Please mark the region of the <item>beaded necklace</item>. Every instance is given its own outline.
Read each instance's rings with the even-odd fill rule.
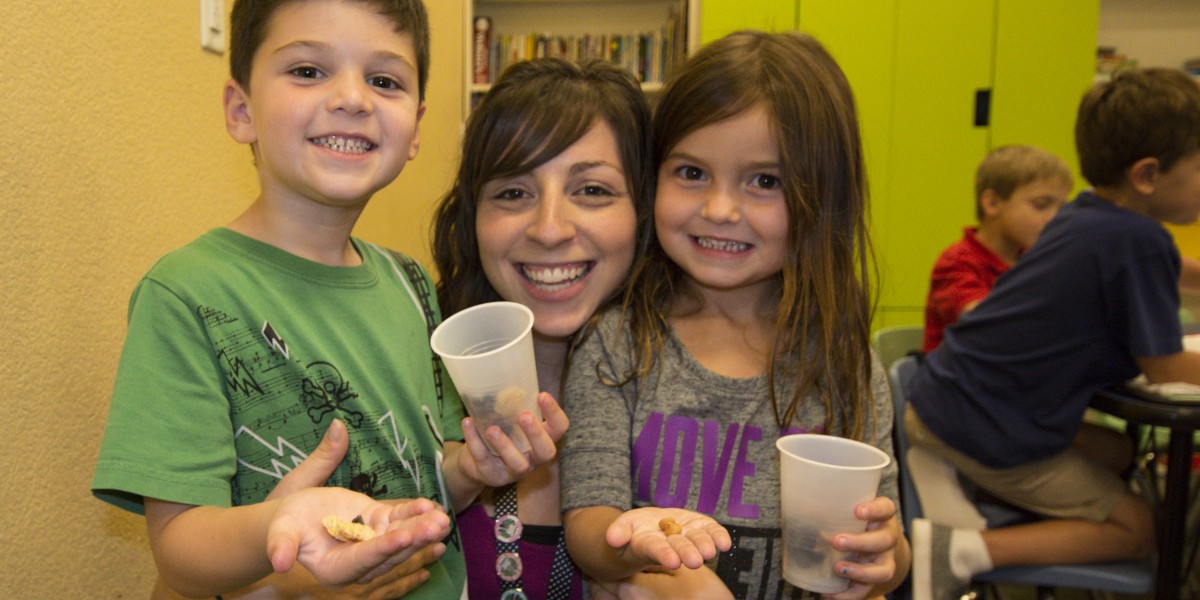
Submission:
[[[503,590],[500,600],[528,600],[521,579],[523,567],[519,552],[518,543],[521,537],[523,526],[517,515],[517,497],[515,484],[509,484],[496,490],[495,499],[495,519],[494,534],[497,553],[496,572]],[[560,529],[559,537],[556,545],[547,592],[547,600],[567,600],[574,568],[566,550],[565,531]]]

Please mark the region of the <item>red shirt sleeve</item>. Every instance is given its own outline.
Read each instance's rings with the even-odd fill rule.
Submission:
[[[945,328],[957,321],[966,305],[984,299],[991,290],[1000,274],[1007,270],[1008,265],[974,238],[973,232],[968,232],[963,239],[946,249],[939,257],[932,271],[930,289],[925,308],[925,336],[922,351],[929,352],[941,343]]]

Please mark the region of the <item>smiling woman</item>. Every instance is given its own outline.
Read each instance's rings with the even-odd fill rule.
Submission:
[[[505,71],[468,120],[457,182],[438,207],[434,227],[434,258],[441,277],[437,293],[445,316],[479,303],[501,299],[522,303],[535,312],[534,343],[540,389],[560,397],[562,376],[572,340],[598,310],[617,297],[648,232],[651,175],[648,148],[650,112],[636,81],[622,70],[598,61],[577,64],[555,59],[541,59],[516,64]],[[497,598],[505,590],[521,588],[530,598],[582,598],[582,579],[566,554],[559,510],[558,462],[537,469],[515,485],[487,491],[479,501],[458,516],[468,562],[468,588],[473,598]],[[517,523],[519,527],[494,528],[494,522]]]
[[[538,315],[537,330],[545,338],[566,338],[575,332],[616,289],[629,271],[634,253],[635,208],[627,189],[625,172],[617,155],[616,138],[608,123],[599,122],[569,148],[526,174],[489,181],[482,188],[475,227],[479,242],[482,266],[489,281],[500,296],[529,306]]]

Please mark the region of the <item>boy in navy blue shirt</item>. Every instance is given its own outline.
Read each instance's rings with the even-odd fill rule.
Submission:
[[[1188,224],[1200,216],[1200,85],[1179,70],[1149,69],[1121,73],[1091,89],[1081,101],[1076,126],[1076,143],[1084,177],[1094,186],[1061,210],[1029,252],[1003,277],[982,303],[951,328],[912,380],[905,425],[912,444],[945,459],[977,486],[1007,502],[1049,518],[1031,525],[980,531],[952,529],[920,519],[913,523],[913,581],[915,598],[956,598],[974,574],[1005,566],[1118,561],[1143,558],[1154,552],[1154,524],[1151,506],[1131,492],[1113,468],[1090,451],[1099,432],[1080,423],[1094,391],[1144,373],[1151,382],[1183,381],[1200,384],[1200,354],[1183,351],[1179,318],[1180,253],[1161,223]]]

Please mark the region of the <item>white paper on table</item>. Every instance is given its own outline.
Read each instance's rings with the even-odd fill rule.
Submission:
[[[1147,382],[1144,376],[1141,376],[1129,382],[1129,386],[1142,389],[1164,397],[1168,399],[1192,401],[1200,401],[1200,386],[1194,384],[1182,382],[1172,382],[1157,384],[1152,384]]]

